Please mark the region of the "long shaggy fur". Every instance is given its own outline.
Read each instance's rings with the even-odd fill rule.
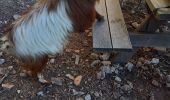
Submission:
[[[43,67],[46,63],[48,58],[47,55],[53,55],[60,52],[65,44],[70,33],[77,32],[82,32],[86,29],[92,26],[93,22],[94,22],[96,17],[100,17],[99,16],[95,9],[95,4],[97,0],[39,0],[36,4],[23,14],[21,18],[14,22],[11,29],[7,34],[7,38],[3,38],[5,41],[3,48],[3,49],[8,46],[11,52],[12,51],[17,57],[21,58],[24,63],[23,65],[26,69],[31,71],[32,73],[31,74],[36,73],[41,71]]]

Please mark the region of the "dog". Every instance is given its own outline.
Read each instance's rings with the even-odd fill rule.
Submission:
[[[22,16],[11,24],[11,28],[8,29],[10,30],[6,33],[5,37],[1,38],[1,41],[3,41],[3,45],[2,45],[1,49],[9,51],[9,52],[17,57],[21,62],[20,64],[21,64],[27,74],[31,76],[35,76],[43,70],[46,65],[48,61],[48,55],[54,55],[61,52],[63,49],[65,44],[67,43],[68,37],[71,33],[78,32],[80,33],[89,28],[92,26],[96,19],[101,20],[102,16],[96,11],[95,6],[95,4],[100,1],[98,0],[38,0],[29,10],[22,14]]]

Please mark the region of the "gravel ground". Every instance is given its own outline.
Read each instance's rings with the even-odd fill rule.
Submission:
[[[70,38],[69,43],[66,47],[63,53],[59,54],[55,57],[51,57],[46,68],[43,72],[44,77],[52,82],[52,84],[43,84],[37,81],[37,79],[29,78],[24,76],[19,65],[17,65],[15,58],[3,52],[0,52],[0,79],[5,78],[0,87],[0,100],[55,100],[169,100],[170,96],[170,50],[162,48],[140,48],[138,51],[128,63],[124,65],[116,64],[112,63],[114,59],[114,53],[101,53],[93,51],[92,46],[92,34],[90,29],[85,35],[74,33]],[[32,5],[36,0],[0,0],[0,32],[2,36],[5,28],[9,23],[13,21],[15,17]],[[131,31],[135,30],[135,26],[141,23],[145,17],[148,13],[145,4],[142,0],[140,6],[138,0],[121,0],[123,12],[127,26],[128,30]],[[134,5],[133,7],[130,5]]]

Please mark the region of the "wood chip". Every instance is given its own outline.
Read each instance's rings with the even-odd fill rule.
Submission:
[[[5,83],[7,84],[2,84],[2,87],[8,89],[10,89],[14,87],[14,85],[9,83]]]
[[[82,78],[82,76],[81,75],[77,76],[74,80],[74,84],[77,86],[79,86],[81,82]]]

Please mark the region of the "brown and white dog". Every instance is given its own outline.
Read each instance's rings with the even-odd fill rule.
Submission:
[[[95,7],[95,3],[100,0],[39,0],[36,4],[32,6],[29,10],[22,15],[22,17],[15,21],[11,26],[12,26],[8,33],[7,32],[6,36],[1,39],[5,43],[2,45],[2,49],[6,49],[7,48],[10,52],[14,54],[19,58],[21,59],[23,68],[27,70],[28,74],[33,76],[37,75],[37,73],[41,72],[44,67],[45,67],[48,60],[48,55],[53,55],[60,52],[63,48],[65,44],[70,33],[77,32],[82,32],[86,29],[90,28],[97,17],[97,19],[103,18],[96,12]]]

